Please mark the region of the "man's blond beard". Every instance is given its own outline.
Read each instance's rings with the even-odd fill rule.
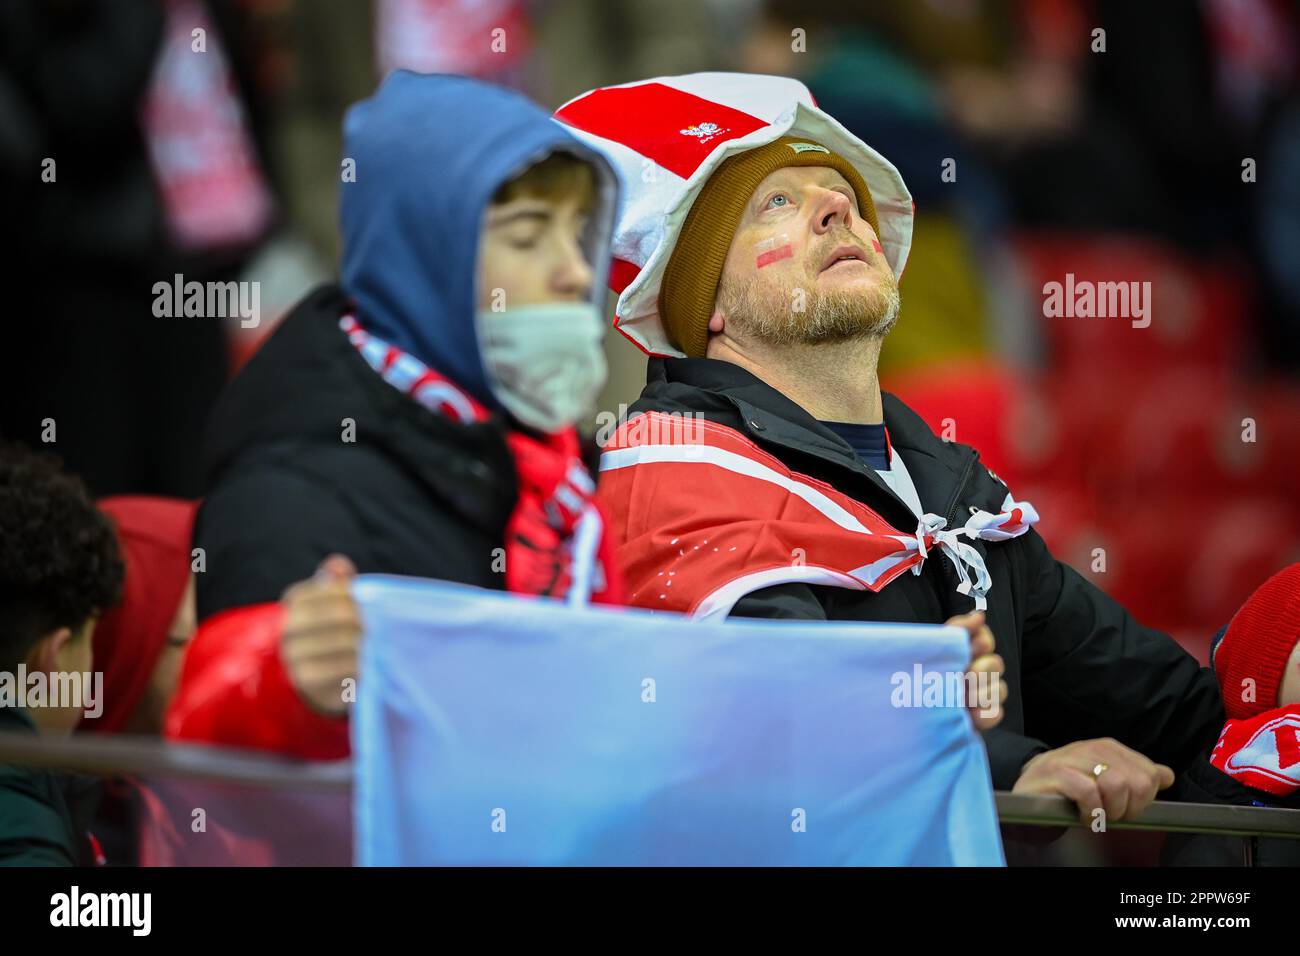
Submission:
[[[766,295],[761,294],[754,284],[731,282],[724,276],[719,289],[718,304],[728,323],[734,323],[737,331],[771,345],[825,344],[888,334],[896,322],[900,306],[900,295],[892,271],[886,270],[882,279],[867,289],[820,290],[814,283],[802,286],[794,281],[783,284],[782,288]]]

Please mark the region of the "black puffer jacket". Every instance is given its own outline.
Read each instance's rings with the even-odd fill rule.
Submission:
[[[505,575],[493,570],[493,550],[503,546],[505,527],[517,497],[515,470],[501,416],[480,424],[459,424],[433,414],[377,376],[337,326],[349,304],[342,291],[329,285],[313,293],[293,311],[225,391],[211,419],[204,448],[211,486],[197,518],[194,543],[205,550],[206,571],[197,575],[199,618],[233,607],[278,599],[289,584],[311,576],[321,559],[335,552],[351,557],[360,571],[423,576],[501,589]],[[355,441],[344,441],[345,423],[354,422]]]
[[[1109,596],[1052,556],[1039,535],[1033,531],[1003,543],[970,542],[985,558],[993,583],[986,616],[1004,661],[1010,693],[1002,725],[985,735],[995,788],[1011,789],[1029,757],[1076,740],[1111,737],[1181,772],[1215,742],[1225,717],[1214,677],[1165,634],[1143,627]],[[918,519],[873,470],[859,461],[850,446],[791,401],[738,365],[709,359],[652,359],[646,389],[631,411],[695,412],[741,432],[794,470],[822,480],[873,509],[898,529],[914,532]],[[878,593],[804,584],[785,584],[743,598],[732,613],[741,616],[937,623],[972,609],[972,599],[956,592],[956,575],[948,561],[927,561],[922,575],[902,575]],[[893,448],[902,455],[925,510],[947,517],[949,528],[964,524],[972,507],[998,513],[1009,489],[980,463],[978,453],[965,445],[943,442],[895,396],[884,395],[884,416]]]

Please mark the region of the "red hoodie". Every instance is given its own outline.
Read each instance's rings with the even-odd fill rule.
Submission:
[[[113,520],[127,568],[121,604],[105,613],[93,632],[94,666],[104,673],[104,709],[99,719],[84,719],[78,729],[84,732],[123,733],[148,691],[152,676],[168,640],[169,630],[186,590],[190,565],[190,541],[197,502],[146,496],[120,496],[101,499],[97,506]]]
[[[283,610],[278,601],[228,610],[205,620],[190,643],[177,690],[167,711],[164,734],[169,739],[265,750],[287,756],[320,760],[344,759],[350,755],[349,725],[346,717],[329,717],[312,710],[294,689],[279,654]]]

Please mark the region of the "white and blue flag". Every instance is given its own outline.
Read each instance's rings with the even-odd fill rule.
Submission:
[[[960,674],[969,660],[968,636],[960,629],[935,626],[734,620],[712,623],[637,610],[581,608],[441,582],[363,575],[354,588],[366,627],[353,729],[357,863],[370,865],[1002,865],[1003,857],[984,747],[959,706],[916,706],[921,695],[899,692],[919,674]]]

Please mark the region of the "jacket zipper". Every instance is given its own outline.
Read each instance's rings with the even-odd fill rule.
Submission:
[[[972,454],[958,479],[948,506],[946,517],[946,527],[950,528],[954,527],[958,505],[973,468],[979,459],[979,452],[972,449]]]

